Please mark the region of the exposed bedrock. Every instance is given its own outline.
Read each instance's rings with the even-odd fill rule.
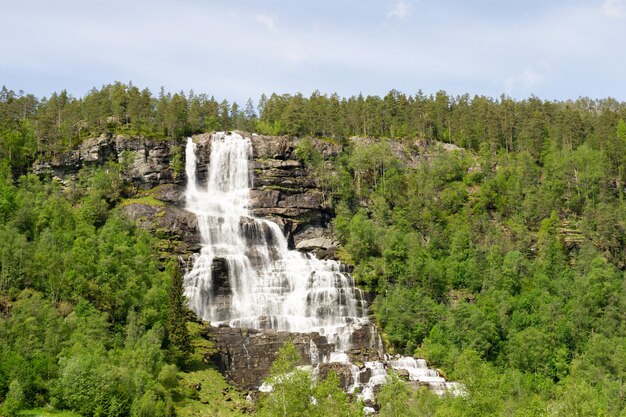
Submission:
[[[77,149],[36,161],[33,166],[33,172],[43,176],[52,176],[64,181],[74,176],[84,167],[102,165],[108,161],[117,162],[121,164],[126,182],[138,189],[149,189],[161,184],[183,182],[183,177],[175,173],[171,165],[178,143],[174,141],[153,140],[144,138],[124,135],[113,136],[104,134],[100,136],[84,140]]]
[[[291,248],[297,248],[301,242],[319,238],[330,240],[334,244],[321,245],[300,245],[299,250],[315,252],[319,257],[330,257],[329,249],[337,247],[332,241],[330,224],[334,214],[330,206],[328,198],[322,191],[314,174],[305,167],[295,154],[296,145],[299,139],[273,136],[244,135],[250,137],[253,150],[253,160],[251,164],[253,184],[250,194],[251,204],[250,211],[252,215],[268,219],[277,223],[286,237]],[[207,184],[207,165],[209,161],[211,134],[203,134],[192,137],[197,146],[198,163],[196,176],[201,185]],[[327,158],[337,155],[341,149],[340,145],[316,141],[317,149]]]
[[[343,388],[348,389],[354,382],[350,363],[322,363],[328,361],[335,348],[333,344],[328,343],[326,337],[317,333],[295,333],[272,330],[260,330],[233,328],[224,325],[217,327],[208,326],[206,332],[215,342],[218,350],[217,361],[220,369],[231,383],[244,390],[258,389],[267,377],[273,363],[278,356],[278,352],[284,343],[291,341],[299,352],[301,360],[300,365],[319,366],[319,375],[325,377],[331,370],[337,373]],[[362,338],[356,337],[352,340],[353,348],[347,355],[356,362],[374,361],[382,359],[382,352],[371,347],[369,338],[374,330],[371,325],[364,325],[357,333],[368,336]]]
[[[290,247],[303,251],[316,253],[320,258],[333,257],[336,247],[330,226],[333,212],[313,173],[309,171],[295,155],[298,138],[254,135],[245,134],[251,139],[253,147],[251,205],[250,210],[252,215],[269,219],[277,223],[288,240]],[[53,177],[63,183],[75,177],[82,168],[92,166],[101,166],[108,162],[116,162],[120,164],[127,186],[125,192],[127,197],[141,197],[149,190],[151,196],[167,205],[182,208],[185,202],[184,187],[186,177],[180,166],[184,163],[181,143],[171,140],[155,140],[135,136],[103,134],[83,141],[77,149],[39,160],[33,166],[33,172],[41,176]],[[149,229],[177,239],[185,240],[189,245],[182,245],[183,253],[196,248],[198,241],[196,227],[188,222],[184,213],[174,210],[157,210],[153,207],[124,207],[125,211]],[[210,133],[192,136],[198,147],[197,179],[200,185],[206,184],[207,168],[210,155]],[[331,158],[341,151],[341,145],[316,140],[315,145],[324,157]],[[175,214],[182,216],[181,221],[174,221],[171,217]],[[160,215],[165,211],[165,219],[155,218],[151,215]]]
[[[215,339],[218,352],[217,361],[221,371],[231,383],[243,390],[257,389],[261,386],[278,354],[280,348],[286,341],[291,341],[300,353],[301,365],[309,365],[323,361],[324,357],[329,357],[334,348],[333,344],[328,344],[326,338],[318,333],[291,333],[282,331],[233,328],[226,326],[208,328],[210,336]]]

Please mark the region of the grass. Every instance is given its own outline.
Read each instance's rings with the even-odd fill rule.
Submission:
[[[181,375],[180,386],[186,395],[176,399],[175,405],[177,417],[208,416],[221,417],[242,416],[250,405],[245,399],[243,394],[234,387],[227,383],[214,364],[207,359],[216,352],[214,344],[201,336],[203,326],[196,323],[188,323],[188,326],[194,349],[191,362],[186,372]]]
[[[145,195],[140,197],[125,199],[120,203],[121,208],[127,206],[134,204],[142,204],[157,207],[164,207],[167,205],[162,201],[158,200],[150,195]]]

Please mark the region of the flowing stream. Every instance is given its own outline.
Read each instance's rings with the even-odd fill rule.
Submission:
[[[186,209],[196,214],[202,241],[201,251],[194,259],[192,269],[185,275],[185,292],[191,309],[203,319],[214,325],[227,324],[233,327],[280,330],[303,333],[318,332],[335,345],[335,353],[328,360],[348,362],[346,351],[350,349],[350,337],[356,329],[369,323],[367,306],[362,293],[355,285],[353,277],[336,261],[323,260],[289,249],[287,241],[276,223],[249,215],[250,198],[252,146],[250,140],[234,133],[227,134],[220,132],[212,136],[207,184],[203,186],[198,183],[196,146],[190,137],[186,147]],[[408,370],[411,380],[423,380],[427,383],[447,384],[438,373],[412,358],[402,358],[388,362],[387,367]],[[364,397],[373,396],[373,386],[383,382],[386,373],[384,363],[366,363],[366,370],[376,378],[359,384],[361,370],[355,366],[353,388],[361,387]],[[379,334],[373,331],[371,345],[381,349]],[[446,386],[432,388],[445,390]]]
[[[288,249],[287,241],[278,226],[270,221],[252,217],[248,210],[251,181],[249,162],[253,154],[250,140],[239,135],[218,133],[212,139],[207,186],[203,189],[197,184],[195,144],[189,138],[186,149],[186,170],[188,181],[186,193],[187,209],[197,215],[202,241],[202,249],[185,279],[186,293],[191,307],[201,318],[214,324],[227,322],[230,326],[260,329],[272,329],[303,333],[319,332],[341,352],[349,348],[349,338],[355,327],[367,323],[365,302],[352,277],[342,271],[342,266],[336,261],[322,260]],[[218,300],[213,273],[220,269],[227,275],[230,291],[229,297]]]

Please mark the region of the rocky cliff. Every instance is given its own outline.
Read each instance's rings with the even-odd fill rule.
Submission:
[[[217,361],[221,370],[231,383],[243,390],[255,390],[261,386],[278,354],[280,347],[287,341],[291,341],[300,353],[300,365],[309,366],[320,365],[318,370],[323,378],[331,369],[340,376],[340,383],[345,390],[355,382],[350,363],[323,363],[328,362],[334,349],[334,345],[330,344],[325,337],[317,333],[293,333],[266,329],[260,330],[233,328],[227,326],[213,327],[206,328],[206,334],[215,341],[218,351]],[[372,343],[371,338],[377,337],[376,328],[371,325],[366,325],[356,331],[352,336],[352,349],[346,354],[352,363],[360,363],[362,367],[366,361],[374,361],[383,359],[382,347],[375,349],[371,348]]]
[[[181,144],[175,141],[162,141],[123,135],[103,135],[84,141],[77,149],[34,163],[33,170],[37,175],[55,178],[63,184],[72,179],[85,167],[103,165],[107,162],[120,163],[127,186],[122,208],[128,216],[170,243],[164,250],[184,255],[199,250],[199,237],[195,217],[184,210],[184,184],[186,180],[182,167],[184,163]],[[314,251],[323,258],[335,245],[330,227],[333,212],[313,173],[305,167],[295,154],[298,138],[245,135],[251,138],[254,156],[254,185],[251,191],[252,204],[251,211],[255,216],[271,219],[279,225],[287,238],[291,247],[306,251]],[[192,137],[199,147],[198,181],[206,183],[207,166],[210,153],[210,134],[202,134]],[[325,157],[332,157],[341,151],[341,146],[318,141],[315,145]]]

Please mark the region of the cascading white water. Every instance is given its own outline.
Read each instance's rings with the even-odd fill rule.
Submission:
[[[335,352],[322,360],[343,363],[351,368],[352,378],[348,392],[360,391],[359,397],[365,401],[373,401],[375,388],[386,380],[388,368],[406,370],[410,380],[425,383],[438,394],[463,395],[463,387],[458,384],[445,381],[436,370],[429,369],[424,360],[404,357],[366,362],[360,368],[350,362],[348,352],[351,337],[357,329],[369,324],[365,302],[352,277],[343,271],[339,262],[317,259],[289,249],[285,238],[276,224],[270,221],[253,217],[249,213],[251,177],[249,162],[252,157],[251,141],[237,134],[218,133],[212,136],[207,182],[205,186],[198,184],[196,173],[197,165],[196,146],[190,138],[186,147],[186,209],[196,214],[202,241],[201,251],[194,259],[192,268],[185,276],[185,292],[191,309],[203,319],[212,323],[255,329],[271,329],[305,333],[318,332],[335,345]],[[370,347],[382,352],[380,337],[374,326],[370,326]],[[320,359],[317,345],[310,339],[310,364],[316,367]],[[271,386],[264,384],[259,390],[271,390]]]
[[[270,221],[252,217],[248,210],[251,181],[249,165],[252,153],[250,140],[234,133],[229,134],[217,133],[212,137],[207,186],[203,187],[196,182],[196,145],[189,138],[186,149],[186,172],[188,180],[186,192],[187,209],[197,215],[202,241],[201,251],[185,278],[185,292],[191,308],[203,319],[214,323],[226,323],[233,327],[266,328],[296,332],[320,332],[340,353],[349,348],[351,335],[355,328],[367,323],[365,302],[352,277],[342,271],[340,264],[334,261],[317,259],[289,249],[285,238],[276,224]],[[228,294],[218,294],[220,280],[228,280]]]

